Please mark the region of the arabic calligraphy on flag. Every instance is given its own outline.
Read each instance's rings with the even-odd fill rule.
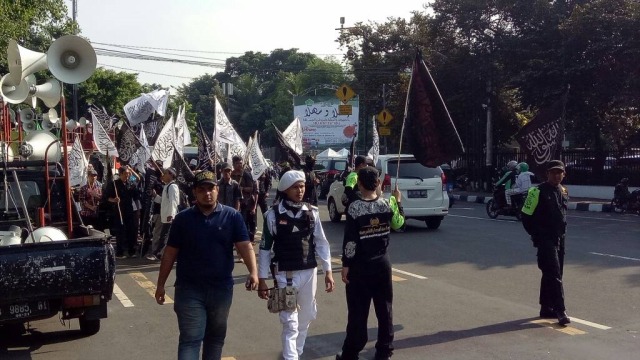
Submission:
[[[173,158],[175,137],[174,132],[174,121],[172,116],[165,124],[157,138],[154,147],[152,154],[152,158],[155,160],[159,160],[163,162],[163,167],[168,169],[171,165]]]
[[[547,108],[542,109],[539,113],[516,134],[516,138],[522,149],[526,152],[529,157],[529,163],[533,172],[537,174],[543,174],[546,170],[545,166],[547,162],[554,159],[558,159],[561,151],[561,144],[563,136],[561,126],[561,122],[566,96],[563,97]]]
[[[282,134],[284,138],[292,149],[298,154],[301,155],[303,152],[303,133],[301,124],[300,119],[296,117],[285,130]]]
[[[68,156],[69,161],[70,183],[71,186],[83,185],[87,183],[87,171],[88,163],[83,150],[80,139],[77,135]]]
[[[371,148],[370,148],[367,155],[373,159],[373,163],[376,165],[379,154],[379,137],[376,125],[375,115],[372,120],[372,132],[373,144]]]
[[[92,118],[93,136],[93,140],[97,149],[101,154],[105,154],[110,153],[111,156],[118,156],[118,152],[114,144],[107,133],[94,113],[91,108],[90,111]]]

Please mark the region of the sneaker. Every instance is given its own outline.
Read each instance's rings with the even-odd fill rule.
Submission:
[[[160,260],[154,255],[151,254],[146,256],[146,259],[152,261],[156,261]]]

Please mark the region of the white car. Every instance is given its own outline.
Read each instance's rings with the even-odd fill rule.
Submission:
[[[380,172],[380,178],[382,182],[383,197],[390,198],[391,190],[396,185],[396,176],[398,187],[401,191],[402,203],[405,217],[424,221],[429,229],[437,229],[444,218],[448,214],[449,200],[446,189],[446,179],[444,173],[440,167],[430,168],[420,164],[413,155],[404,154],[396,155],[380,155],[377,162],[376,167]],[[329,215],[332,222],[340,222],[345,210],[341,200],[344,192],[343,182],[338,180],[331,185],[327,199]],[[399,161],[399,173],[397,176],[398,162]]]

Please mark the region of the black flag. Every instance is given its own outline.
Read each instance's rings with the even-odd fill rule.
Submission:
[[[356,146],[355,145],[357,137],[357,133],[354,133],[352,139],[350,146],[349,153],[348,164],[353,168],[355,168],[355,163],[354,165],[356,155],[355,154],[356,150]]]
[[[302,160],[299,155],[295,152],[295,150],[290,147],[286,141],[283,135],[274,125],[276,132],[278,142],[278,146],[280,150],[280,162],[285,161],[289,162],[292,169],[300,169],[302,168],[301,164]]]
[[[458,133],[437,87],[423,59],[419,50],[415,57],[407,98],[404,116],[407,136],[411,152],[422,165],[429,167],[434,167],[459,156],[465,151]]]
[[[118,131],[116,129],[115,144],[116,148],[118,152],[119,161],[123,164],[128,164],[137,156],[136,152],[142,145],[140,141],[136,136],[132,128],[125,122],[124,122]]]
[[[176,170],[176,181],[181,188],[188,189],[191,187],[192,182],[194,178],[194,174],[192,173],[182,155],[174,148],[173,153],[172,167]]]
[[[516,139],[520,145],[521,149],[527,153],[528,161],[532,172],[539,176],[546,174],[546,165],[550,160],[559,159],[562,148],[563,133],[562,122],[567,97],[566,94],[550,106],[539,111],[533,119],[520,129],[516,135]]]
[[[213,161],[214,152],[212,149],[212,143],[211,141],[204,131],[200,122],[198,122],[198,131],[197,135],[198,139],[198,170],[212,170],[211,161]]]

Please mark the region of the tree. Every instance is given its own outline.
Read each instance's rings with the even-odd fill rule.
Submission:
[[[125,117],[123,108],[126,103],[139,96],[143,92],[141,86],[137,80],[137,75],[124,72],[118,72],[98,67],[91,77],[83,83],[78,84],[79,89],[78,106],[80,113],[83,114],[87,112],[90,105],[95,105],[99,107],[104,106],[108,113],[116,115],[121,118]]]

